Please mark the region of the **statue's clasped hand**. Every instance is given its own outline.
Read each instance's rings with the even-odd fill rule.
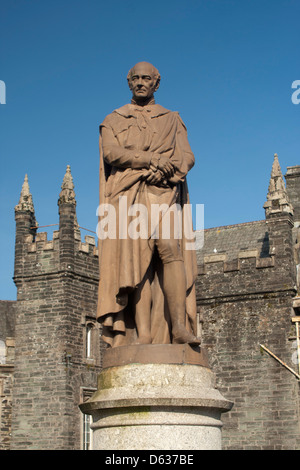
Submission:
[[[165,155],[160,155],[154,154],[153,159],[152,157],[150,168],[152,168],[154,172],[158,170],[159,171],[163,174],[166,179],[171,178],[174,174],[175,170],[174,166],[170,160],[169,156]]]
[[[146,183],[154,185],[160,183],[161,181],[165,179],[165,175],[159,170],[155,169],[155,171],[151,169],[150,168],[149,173],[146,179]]]
[[[162,154],[158,162],[157,168],[163,172],[166,178],[169,178],[173,176],[174,174],[174,167],[169,158],[163,155]]]

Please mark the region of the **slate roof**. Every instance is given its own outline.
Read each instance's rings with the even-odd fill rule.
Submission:
[[[237,258],[240,251],[257,249],[260,257],[265,257],[269,255],[269,242],[267,229],[265,220],[261,220],[239,224],[217,227],[204,230],[204,242],[203,247],[197,251],[198,265],[203,263],[204,256],[215,254],[226,254],[229,261]],[[197,240],[199,241],[203,233],[197,232],[196,233]]]

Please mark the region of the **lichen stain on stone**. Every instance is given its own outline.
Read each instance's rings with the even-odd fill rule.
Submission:
[[[150,411],[151,407],[149,406],[145,406],[141,407],[129,407],[123,410],[122,411],[119,415],[121,421],[124,421],[124,425],[125,425],[129,422],[137,421],[146,420],[150,417]]]
[[[112,371],[109,369],[104,372],[101,373],[98,378],[98,390],[108,389],[112,388],[113,384],[112,383]]]

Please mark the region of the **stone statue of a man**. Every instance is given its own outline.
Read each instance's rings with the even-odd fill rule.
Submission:
[[[176,219],[189,203],[186,176],[194,164],[194,157],[188,142],[186,129],[178,113],[170,111],[155,103],[154,94],[160,83],[159,71],[149,63],[142,62],[137,64],[129,71],[127,79],[132,95],[131,102],[108,115],[100,126],[100,205],[114,209],[109,213],[115,216],[114,236],[100,237],[99,246],[100,275],[97,317],[103,326],[103,338],[112,347],[134,344],[149,344],[188,343],[192,345],[201,344],[197,336],[195,284],[197,272],[195,251],[185,249],[186,239],[184,234],[180,237],[175,234]],[[146,236],[130,236],[129,228],[137,208],[146,215]],[[168,209],[161,213],[153,225],[153,208],[163,204]],[[168,236],[164,236],[162,228],[167,223],[170,229]]]

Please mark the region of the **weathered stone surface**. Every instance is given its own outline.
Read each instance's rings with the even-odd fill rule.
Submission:
[[[151,344],[148,350],[148,363],[137,363],[105,368],[98,377],[98,389],[88,402],[80,406],[85,413],[93,414],[94,449],[113,449],[117,450],[132,449],[221,449],[221,413],[231,409],[232,403],[224,399],[215,387],[215,377],[211,370],[202,365],[179,363],[151,363]],[[158,345],[169,350],[173,345]],[[187,345],[175,345],[183,349]],[[137,351],[141,346],[136,346]],[[168,353],[163,355],[168,358]]]
[[[193,364],[208,367],[208,360],[206,350],[199,347],[192,347],[187,344],[182,345],[180,344],[167,345],[157,344],[151,345],[133,345],[106,349],[103,359],[103,368],[112,367],[135,363],[144,364],[149,364],[149,360],[153,364],[157,363],[178,364]]]

